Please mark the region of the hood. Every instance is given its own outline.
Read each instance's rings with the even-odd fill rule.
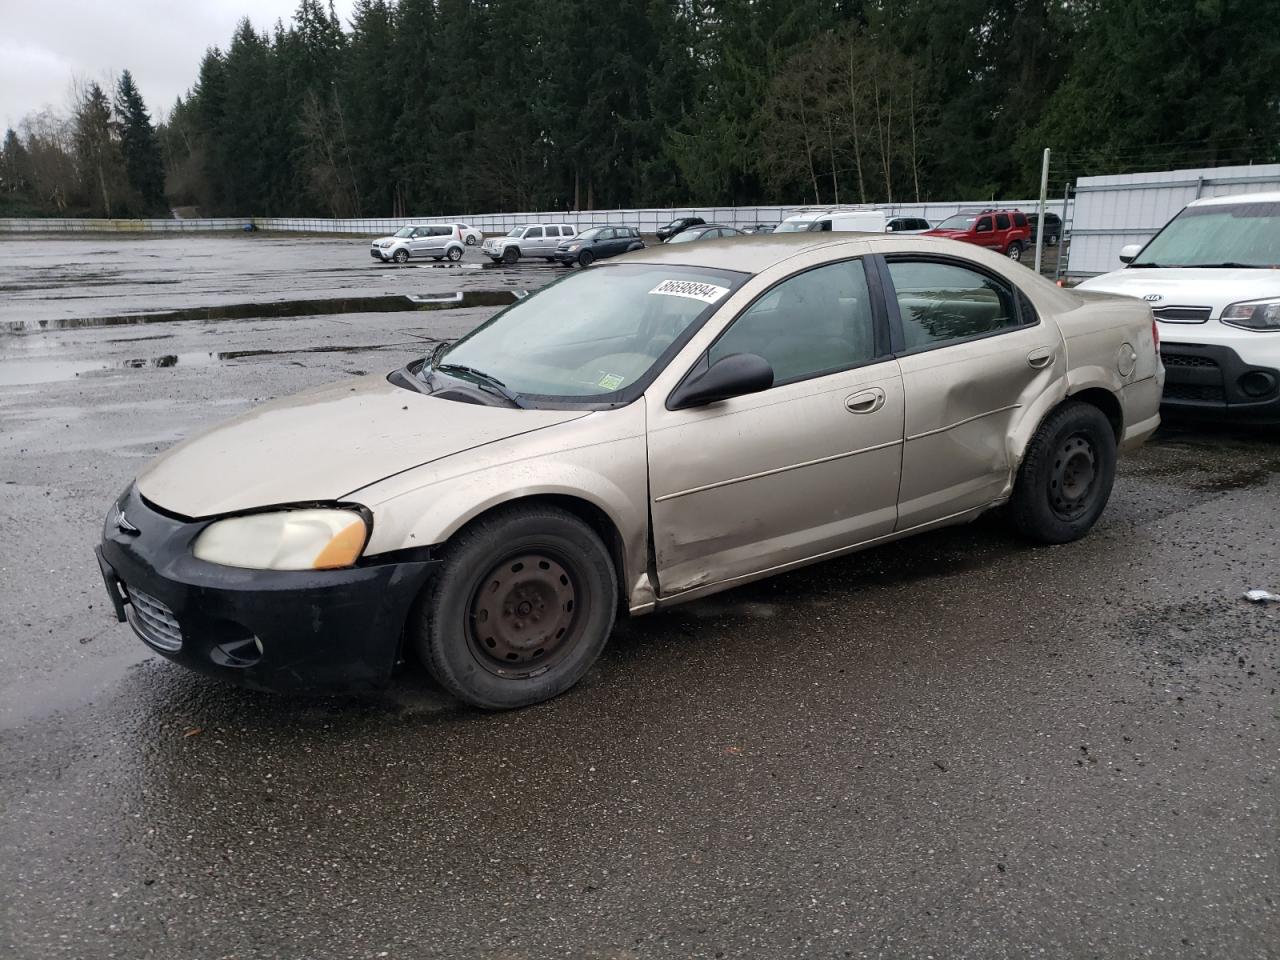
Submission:
[[[924,232],[923,235],[928,236],[934,236],[948,238],[953,238],[959,236],[965,235],[970,231],[947,228],[933,228]]]
[[[279,504],[336,500],[393,474],[473,448],[584,416],[583,410],[525,410],[481,405],[435,398],[391,384],[380,374],[328,385],[268,403],[182,443],[152,462],[137,478],[140,493],[161,508],[186,517],[197,518]]]
[[[1079,289],[1123,295],[1144,299],[1154,295],[1160,298],[1148,301],[1153,309],[1168,306],[1208,306],[1212,308],[1212,318],[1218,318],[1227,305],[1242,301],[1280,297],[1280,270],[1261,268],[1256,269],[1170,268],[1127,268],[1089,279],[1079,285]]]

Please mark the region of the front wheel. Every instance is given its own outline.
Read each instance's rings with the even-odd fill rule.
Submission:
[[[517,247],[508,247],[503,251],[502,258],[502,262],[509,265],[514,264],[520,259],[520,253]]]
[[[451,262],[457,262],[463,257],[463,248],[455,246],[456,247],[450,247],[447,253],[447,259]]]
[[[578,257],[578,262],[581,267],[589,267],[596,259],[591,250],[582,250]]]
[[[1025,452],[1010,502],[1010,512],[1015,528],[1030,539],[1049,544],[1066,543],[1083,537],[1093,526],[1106,506],[1113,486],[1116,466],[1116,437],[1111,423],[1098,407],[1078,401],[1067,401],[1051,413],[1040,426]]]
[[[1013,241],[1008,246],[1005,252],[1007,257],[1014,262],[1021,262],[1023,248],[1021,243],[1017,241]]]
[[[405,249],[401,249],[396,251],[392,258],[397,264],[405,264],[409,259],[409,252]]]
[[[577,683],[601,654],[612,630],[617,604],[617,576],[607,549],[592,528],[575,516],[552,507],[528,506],[502,510],[467,527],[446,548],[442,573],[410,625],[412,641],[423,664],[448,691],[473,706],[491,710],[512,709],[550,699]]]

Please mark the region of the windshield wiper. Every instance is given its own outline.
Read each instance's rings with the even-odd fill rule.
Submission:
[[[1210,263],[1201,263],[1189,265],[1190,267],[1199,268],[1234,268],[1257,269],[1274,269],[1274,265],[1270,265],[1229,261],[1224,262]]]
[[[1163,264],[1152,262],[1130,262],[1127,267],[1134,268],[1163,268]]]
[[[529,409],[528,404],[521,399],[518,394],[510,390],[501,380],[475,368],[460,364],[444,363],[432,368],[444,372],[455,371],[465,373],[479,381],[478,385],[510,402],[514,406],[521,409]]]

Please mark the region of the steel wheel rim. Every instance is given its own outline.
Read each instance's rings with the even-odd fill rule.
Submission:
[[[476,661],[487,671],[503,678],[525,678],[539,675],[565,658],[575,645],[581,631],[584,609],[572,564],[543,550],[535,549],[507,557],[495,565],[479,580],[469,605],[467,621],[467,642]]]
[[[1097,479],[1097,456],[1092,443],[1083,434],[1073,434],[1064,441],[1055,452],[1049,487],[1050,505],[1056,515],[1065,520],[1074,520],[1085,514],[1091,505]]]

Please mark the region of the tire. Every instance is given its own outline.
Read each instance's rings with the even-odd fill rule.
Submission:
[[[405,264],[409,259],[409,252],[403,248],[396,251],[392,257],[393,261],[399,264]]]
[[[494,264],[498,264],[502,263],[502,257],[497,257],[491,256],[490,258]]]
[[[1010,515],[1017,531],[1029,539],[1048,544],[1060,544],[1080,539],[1091,529],[1106,506],[1113,486],[1116,467],[1116,438],[1111,423],[1097,406],[1069,399],[1054,410],[1041,424],[1026,450],[1010,501]]]
[[[601,654],[611,633],[617,607],[617,575],[605,545],[586,523],[569,513],[547,506],[519,506],[493,513],[463,530],[446,547],[442,572],[417,607],[409,626],[410,640],[423,664],[443,687],[466,703],[487,710],[515,709],[552,698],[576,684]]]
[[[1015,262],[1021,262],[1023,247],[1019,241],[1012,241],[1006,249],[1005,253],[1008,258]]]
[[[509,265],[514,264],[520,259],[520,253],[517,247],[509,246],[504,249],[501,259],[502,262]]]
[[[474,235],[468,235],[465,239],[465,244],[468,246],[474,246],[478,241]]]
[[[583,249],[579,254],[577,263],[582,267],[589,267],[596,259],[592,251]]]
[[[464,251],[461,247],[455,246],[449,248],[446,255],[448,260],[451,262],[458,262],[463,257]]]

